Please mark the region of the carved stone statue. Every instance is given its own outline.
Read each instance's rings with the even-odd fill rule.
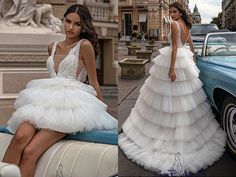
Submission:
[[[45,27],[50,28],[55,32],[60,32],[60,31],[62,24],[61,20],[57,18],[53,15],[52,6],[49,4],[37,4],[36,0],[0,0],[0,20],[7,23],[8,27],[9,26],[16,24],[22,26],[27,26],[29,25],[35,27],[40,27],[47,26]]]
[[[49,28],[50,28],[55,32],[59,32],[62,25],[62,23],[60,19],[56,18],[53,14],[52,10],[52,6],[49,4],[38,4],[34,15],[34,20],[36,24],[40,26],[42,24]]]

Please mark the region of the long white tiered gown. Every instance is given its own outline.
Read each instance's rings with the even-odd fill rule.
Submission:
[[[81,82],[87,74],[85,68],[82,64],[81,60],[79,60],[79,51],[82,40],[80,40],[76,46],[72,48],[68,54],[63,58],[58,67],[58,72],[56,73],[54,66],[54,56],[56,49],[57,43],[54,43],[51,56],[47,59],[47,66],[51,78],[32,80],[26,85],[26,89],[22,90],[15,102],[15,108],[16,110],[8,122],[8,129],[14,134],[16,130],[22,122],[28,121],[38,128],[44,128],[67,133],[104,129],[110,129],[117,128],[117,120],[106,112],[107,105],[98,99],[96,97],[96,92],[93,87]],[[76,76],[79,68],[79,75],[77,78]]]
[[[206,96],[202,88],[202,82],[198,79],[199,71],[193,60],[193,53],[181,43],[181,30],[177,21],[176,23],[179,31],[177,55],[175,67],[175,72],[177,77],[175,81],[171,82],[168,76],[172,50],[171,46],[160,49],[160,55],[153,59],[153,65],[150,70],[150,76],[145,82],[140,91],[140,94],[128,118],[122,126],[123,132],[119,136],[119,146],[129,159],[131,159],[145,168],[155,171],[161,174],[169,174],[174,173],[179,175],[183,175],[187,173],[195,173],[199,170],[208,166],[220,158],[224,151],[225,141],[225,133],[220,127],[213,114],[211,108],[206,99]]]

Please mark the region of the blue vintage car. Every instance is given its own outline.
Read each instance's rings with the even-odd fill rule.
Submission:
[[[219,32],[215,33],[208,33],[205,38],[201,54],[196,56],[196,63],[200,71],[200,78],[204,85],[204,89],[210,101],[213,106],[220,114],[220,119],[221,125],[227,134],[227,145],[230,152],[236,157],[236,32]]]

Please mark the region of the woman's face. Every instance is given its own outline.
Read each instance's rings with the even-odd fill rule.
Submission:
[[[181,17],[180,14],[179,10],[177,8],[173,7],[172,6],[169,10],[169,15],[171,16],[172,20],[176,21],[177,20]]]
[[[80,34],[82,30],[81,21],[81,20],[80,16],[76,13],[69,13],[65,18],[64,24],[65,32],[66,36],[69,38],[78,38],[78,37]]]

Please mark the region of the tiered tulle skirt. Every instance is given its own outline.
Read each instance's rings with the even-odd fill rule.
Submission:
[[[43,79],[33,80],[29,82],[24,90],[20,92],[18,97],[15,102],[15,108],[16,110],[8,122],[8,128],[13,134],[21,123],[27,121],[33,124],[37,128],[44,128],[67,133],[105,129],[110,129],[117,128],[117,120],[106,112],[107,106],[103,102],[96,98],[96,92],[91,86],[82,83],[78,81],[64,78],[51,78],[47,79]]]
[[[119,145],[128,158],[148,169],[155,171],[161,174],[174,175],[172,174],[182,175],[190,173],[195,173],[199,170],[205,168],[210,165],[215,161],[220,158],[224,151],[225,141],[225,134],[215,119],[210,106],[206,100],[206,96],[202,88],[202,82],[198,79],[199,71],[192,59],[193,55],[188,49],[182,47],[177,49],[177,57],[175,67],[175,71],[177,78],[173,83],[168,77],[168,73],[171,60],[171,47],[160,48],[160,55],[153,59],[154,63],[150,70],[150,76],[145,82],[140,91],[140,94],[134,107],[131,111],[130,115],[122,127],[123,131],[119,136]]]

